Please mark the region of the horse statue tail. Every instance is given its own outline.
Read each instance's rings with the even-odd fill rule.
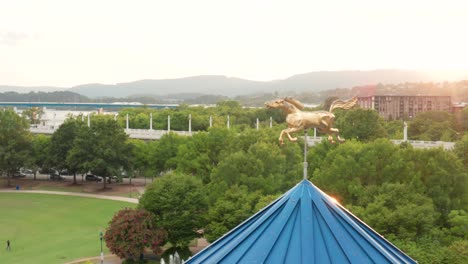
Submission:
[[[300,102],[298,100],[294,99],[291,97],[287,97],[283,99],[285,100],[283,101],[285,101],[292,104],[293,105],[300,110],[304,109],[304,105]]]
[[[335,109],[339,108],[342,109],[347,110],[353,107],[357,102],[357,97],[354,97],[346,101],[340,100],[336,100],[331,104],[329,112],[331,112]]]

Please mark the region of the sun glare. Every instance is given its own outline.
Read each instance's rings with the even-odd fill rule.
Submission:
[[[335,198],[331,196],[329,196],[330,200],[336,204],[340,204],[338,200]]]

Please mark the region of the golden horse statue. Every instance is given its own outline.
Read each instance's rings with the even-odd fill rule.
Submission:
[[[279,139],[280,143],[284,145],[283,136],[285,133],[291,142],[297,141],[297,137],[291,137],[290,133],[294,133],[304,129],[313,128],[317,128],[319,132],[328,134],[328,139],[331,143],[335,143],[333,136],[334,133],[341,144],[345,140],[339,136],[339,130],[333,127],[335,116],[332,112],[333,110],[338,108],[347,110],[353,107],[357,103],[357,98],[355,97],[346,101],[340,100],[335,100],[331,105],[329,111],[318,111],[306,112],[300,111],[305,108],[302,103],[295,99],[288,97],[265,103],[266,107],[271,108],[280,108],[287,114],[286,121],[288,125],[287,129],[282,130]]]

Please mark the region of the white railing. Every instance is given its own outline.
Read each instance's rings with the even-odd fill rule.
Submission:
[[[410,140],[404,141],[406,140],[391,140],[394,144],[398,144],[398,145],[404,142],[406,142],[410,143],[413,147],[418,148],[434,148],[441,147],[446,150],[451,150],[454,148],[455,142],[434,141],[426,141]]]
[[[322,141],[325,137],[314,137],[308,136],[307,140],[308,142],[308,146],[314,146],[321,143]]]
[[[404,142],[407,142],[416,148],[425,148],[423,149],[432,148],[436,148],[441,147],[445,150],[451,150],[454,148],[455,142],[433,141],[429,141],[407,140],[389,140],[394,144],[398,145]],[[308,146],[315,146],[315,145],[320,143],[325,137],[308,137]]]
[[[52,126],[37,126],[35,125],[30,127],[30,131],[31,133],[40,134],[53,134],[56,130],[57,129]]]
[[[433,141],[403,140],[391,140],[391,142],[398,145],[404,142],[410,143],[413,147],[418,148],[434,148],[441,147],[446,150],[451,150],[454,148],[455,142]],[[129,136],[130,138],[152,140],[157,140],[166,134],[170,132],[165,130],[136,129],[125,129],[125,131]],[[51,126],[31,126],[30,131],[36,134],[52,134],[58,129]],[[314,137],[308,136],[308,146],[314,146],[322,141],[326,137]],[[191,136],[198,132],[180,131],[174,131],[169,131],[175,133],[182,136]]]
[[[159,139],[164,135],[169,133],[170,132],[166,130],[159,130],[139,129],[125,129],[126,133],[128,134],[130,138],[143,139]],[[186,136],[190,136],[197,132],[179,131],[170,131],[179,135]]]

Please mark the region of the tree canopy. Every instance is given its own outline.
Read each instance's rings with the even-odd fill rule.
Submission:
[[[105,242],[110,251],[123,259],[138,260],[145,251],[146,248],[151,248],[154,253],[161,253],[161,247],[165,240],[166,235],[165,231],[157,227],[154,215],[143,209],[132,209],[126,208],[117,212],[109,223],[109,225],[104,235]]]
[[[71,153],[70,152],[74,146],[77,137],[80,130],[85,126],[84,122],[77,119],[69,118],[58,128],[52,136],[50,140],[49,151],[49,165],[59,171],[66,169],[74,175],[74,184],[76,184],[76,174],[80,169],[80,165],[72,160],[68,158]]]
[[[5,173],[7,177],[7,184],[10,185],[10,177],[24,165],[27,163],[29,157],[31,138],[28,121],[24,118],[20,116],[10,109],[0,110],[0,173]]]
[[[100,176],[104,177],[104,188],[106,188],[106,177],[118,174],[122,168],[129,168],[130,156],[132,152],[132,146],[127,142],[128,136],[113,118],[105,117],[101,118],[94,118],[90,127],[85,126],[81,126],[78,131],[76,138],[73,142],[73,146],[68,157],[66,162],[72,166],[83,172],[90,171]]]
[[[140,199],[139,206],[153,213],[159,226],[168,232],[167,241],[174,246],[186,247],[192,239],[198,236],[196,231],[204,227],[204,213],[207,209],[206,194],[204,189],[200,180],[188,175],[177,173],[172,174],[168,174],[158,179],[148,186],[145,192]]]

